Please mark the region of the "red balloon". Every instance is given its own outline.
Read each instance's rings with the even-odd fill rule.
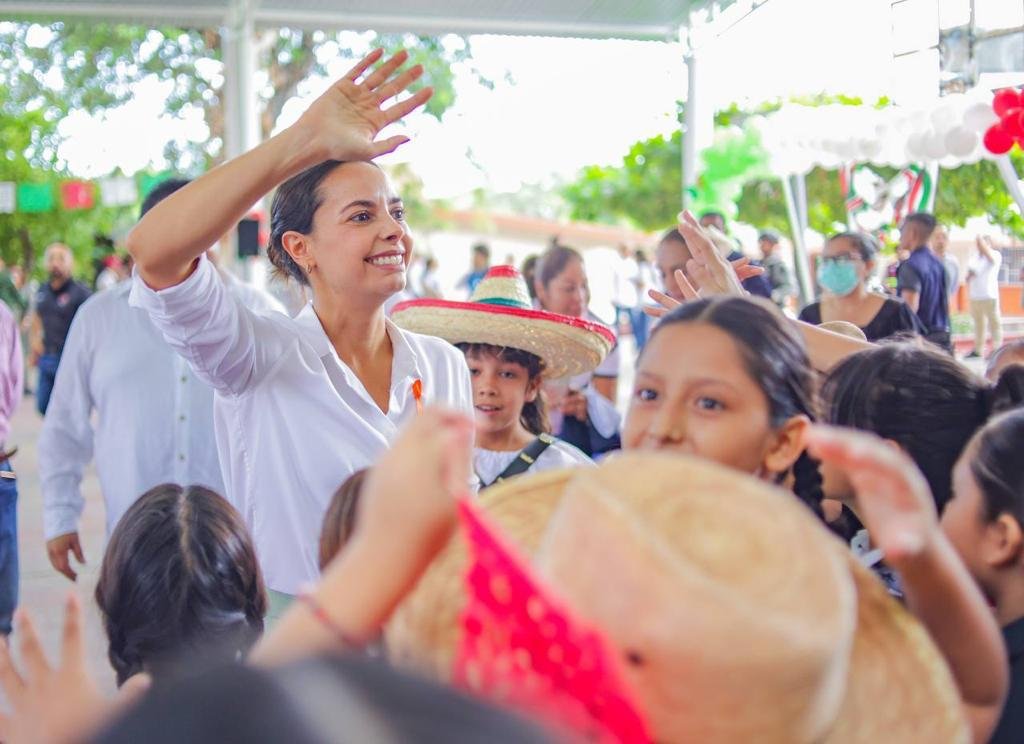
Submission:
[[[1013,88],[1006,88],[997,91],[994,96],[993,103],[993,111],[1002,119],[1010,109],[1021,108],[1024,104],[1021,98],[1020,92]]]
[[[1000,124],[1001,128],[1008,134],[1015,139],[1024,137],[1024,121],[1022,121],[1022,114],[1024,114],[1024,109],[1018,108],[1008,110],[1002,118]]]
[[[991,126],[986,132],[983,138],[983,143],[986,149],[993,154],[1000,155],[1007,153],[1014,146],[1014,138],[1002,128],[1001,124],[998,123]]]

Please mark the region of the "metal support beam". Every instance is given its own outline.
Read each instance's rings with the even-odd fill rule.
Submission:
[[[807,304],[813,300],[813,288],[809,272],[809,262],[805,239],[806,225],[803,218],[807,211],[806,198],[806,188],[803,174],[792,176],[782,176],[781,180],[783,188],[788,216],[790,222],[793,247],[793,261],[796,275],[801,307]],[[800,194],[804,195],[802,206],[799,199]]]
[[[687,77],[687,95],[684,112],[684,125],[682,135],[682,201],[684,207],[691,189],[695,188],[697,183],[698,115],[697,53],[692,47],[686,57]]]
[[[261,141],[254,79],[256,71],[255,34],[252,0],[232,0],[230,9],[222,35],[225,79],[223,89],[225,116],[224,139],[223,144],[225,159],[234,158],[255,147]],[[232,231],[228,244],[223,246],[221,260],[223,265],[234,268],[237,256],[237,231]]]

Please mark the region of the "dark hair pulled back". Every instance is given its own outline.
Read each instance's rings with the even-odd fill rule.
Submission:
[[[828,423],[865,430],[897,443],[908,453],[925,476],[940,512],[951,497],[952,467],[973,435],[992,415],[1024,403],[1024,368],[1007,368],[994,387],[940,350],[909,343],[890,343],[857,353],[843,360],[829,374],[823,387]]]
[[[557,243],[552,243],[537,260],[535,278],[546,289],[554,279],[563,272],[568,264],[574,260],[583,263],[583,257],[577,250]]]
[[[851,231],[837,233],[828,238],[828,242],[832,242],[838,240],[844,240],[849,242],[858,252],[862,260],[866,263],[873,261],[878,253],[879,247],[876,241],[871,235],[864,233]]]
[[[662,328],[681,323],[707,323],[727,333],[739,347],[749,377],[757,383],[768,401],[771,427],[779,427],[794,416],[803,415],[814,421],[817,417],[816,380],[803,341],[793,328],[771,303],[760,298],[734,297],[716,297],[685,303],[664,316],[651,336],[657,335]],[[804,451],[793,465],[794,493],[821,517],[822,484],[818,463]]]
[[[193,654],[233,660],[246,654],[263,632],[267,601],[256,553],[240,516],[228,502],[206,487],[165,484],[144,493],[121,518],[106,549],[95,594],[109,642],[108,655],[120,685],[136,673],[146,670],[158,677],[172,669],[179,656]]]
[[[989,522],[995,521],[1003,514],[1009,514],[1024,526],[1024,460],[1021,456],[1021,444],[1024,440],[1024,409],[1017,409],[998,415],[978,432],[968,447],[972,455],[970,466],[971,472],[978,485],[983,497],[983,512],[985,520]]]
[[[303,285],[309,286],[308,276],[283,247],[283,234],[293,231],[303,234],[311,233],[315,213],[323,203],[324,197],[319,187],[326,177],[345,161],[327,160],[313,166],[280,184],[273,197],[270,222],[270,243],[267,249],[267,257],[275,268],[275,273],[282,278],[291,278]]]
[[[524,350],[481,343],[460,343],[455,345],[468,357],[474,355],[493,355],[501,361],[519,365],[526,369],[529,382],[533,383],[541,378],[545,368],[543,360],[538,356]],[[543,396],[538,392],[533,402],[525,402],[519,422],[532,434],[551,433]]]

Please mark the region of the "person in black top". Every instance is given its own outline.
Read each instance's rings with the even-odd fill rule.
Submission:
[[[872,238],[866,234],[846,232],[833,235],[826,244],[817,270],[817,281],[823,292],[822,299],[806,306],[799,315],[799,320],[816,325],[823,322],[840,320],[849,322],[861,328],[868,340],[873,342],[897,334],[924,334],[924,327],[915,313],[902,301],[869,291],[865,285],[874,270],[877,247]]]
[[[72,279],[73,255],[66,245],[56,243],[47,247],[44,258],[49,279],[37,292],[35,314],[32,324],[32,360],[39,370],[36,392],[37,406],[39,413],[45,415],[64,345],[73,319],[79,308],[91,294],[85,285]]]
[[[942,514],[942,527],[992,606],[1004,636],[1010,672],[1009,690],[1000,720],[991,739],[990,744],[1018,744],[1024,740],[1024,458],[1020,458],[1020,442],[1024,440],[1024,408],[1017,407],[993,419],[971,439],[953,470],[953,495]],[[1010,368],[996,383],[994,397],[1021,383],[1024,370]]]

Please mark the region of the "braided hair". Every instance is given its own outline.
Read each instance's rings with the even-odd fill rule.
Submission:
[[[952,468],[973,435],[995,414],[1020,406],[1024,401],[1024,367],[1008,367],[994,386],[933,346],[910,343],[888,343],[849,356],[830,371],[822,389],[827,420],[832,424],[866,430],[897,443],[914,461],[925,477],[940,513],[952,495]]]
[[[768,401],[771,427],[779,428],[794,416],[802,415],[814,422],[818,412],[816,380],[802,339],[771,302],[758,297],[714,297],[686,303],[664,316],[654,331],[679,323],[703,323],[711,325],[728,334],[737,345],[749,376],[760,388]],[[794,494],[818,516],[822,516],[821,502],[823,498],[822,483],[818,462],[803,451],[789,471],[777,475],[779,483],[792,476]]]

